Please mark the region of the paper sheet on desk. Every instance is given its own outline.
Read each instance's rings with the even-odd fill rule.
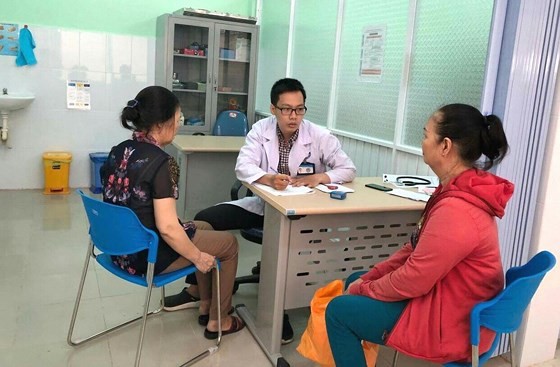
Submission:
[[[277,190],[267,185],[256,183],[254,183],[255,186],[262,190],[272,194],[276,196],[285,196],[298,195],[309,194],[315,191],[309,187],[303,186],[296,187],[289,184],[285,190]]]
[[[387,193],[389,194],[401,197],[406,198],[417,201],[422,201],[427,202],[430,197],[429,195],[411,191],[400,189],[395,189]]]
[[[333,191],[339,191],[343,192],[350,193],[354,192],[354,190],[339,184],[328,184],[328,186],[336,186],[336,189],[329,189],[326,185],[320,184],[315,187],[315,188],[322,192],[329,193]]]

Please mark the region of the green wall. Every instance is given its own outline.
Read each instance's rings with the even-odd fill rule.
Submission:
[[[259,43],[258,64],[256,90],[256,110],[265,113],[270,113],[270,90],[272,86],[277,80],[285,77],[286,73],[289,29],[290,23],[290,0],[263,0],[262,12],[261,16],[263,21],[260,26]]]
[[[155,36],[156,22],[157,16],[166,13],[171,13],[181,8],[186,7],[238,14],[245,16],[255,16],[256,0],[139,0],[133,1],[111,0],[20,0],[14,1],[0,0],[0,22],[39,25],[111,33],[144,36]]]

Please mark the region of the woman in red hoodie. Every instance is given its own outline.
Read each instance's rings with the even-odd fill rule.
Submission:
[[[507,140],[500,119],[494,115],[484,116],[474,107],[461,104],[452,104],[443,107],[434,113],[425,125],[422,149],[424,160],[438,177],[441,183],[428,202],[410,241],[400,250],[349,285],[346,295],[335,298],[329,303],[326,313],[326,322],[330,345],[337,366],[366,366],[360,341],[365,340],[391,347],[411,356],[439,363],[470,359],[469,327],[470,311],[475,304],[492,298],[502,290],[504,282],[495,217],[502,218],[506,204],[513,192],[513,183],[485,171],[502,160],[508,149]],[[489,350],[495,334],[484,328],[481,332],[480,353]],[[478,161],[484,154],[486,161]]]

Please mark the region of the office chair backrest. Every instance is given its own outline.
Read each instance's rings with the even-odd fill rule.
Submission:
[[[479,344],[479,330],[481,325],[500,333],[511,333],[518,329],[521,323],[524,312],[545,275],[555,264],[556,259],[549,251],[542,251],[534,256],[528,263],[522,266],[509,269],[506,274],[506,286],[504,290],[492,300],[478,304],[473,309],[471,313],[471,342],[474,346]]]
[[[219,114],[213,129],[213,135],[218,136],[246,136],[249,130],[248,121],[246,115],[242,112],[235,110],[227,110],[223,111]]]
[[[89,233],[93,243],[101,252],[111,255],[122,255],[135,253],[148,248],[148,262],[155,263],[157,255],[158,236],[155,232],[143,226],[134,212],[127,207],[110,204],[85,195],[81,190],[78,190],[83,202],[90,226]]]

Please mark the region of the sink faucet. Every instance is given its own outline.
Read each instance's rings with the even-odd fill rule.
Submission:
[[[7,88],[3,88],[3,93],[1,94],[6,95],[8,94],[8,92]]]

